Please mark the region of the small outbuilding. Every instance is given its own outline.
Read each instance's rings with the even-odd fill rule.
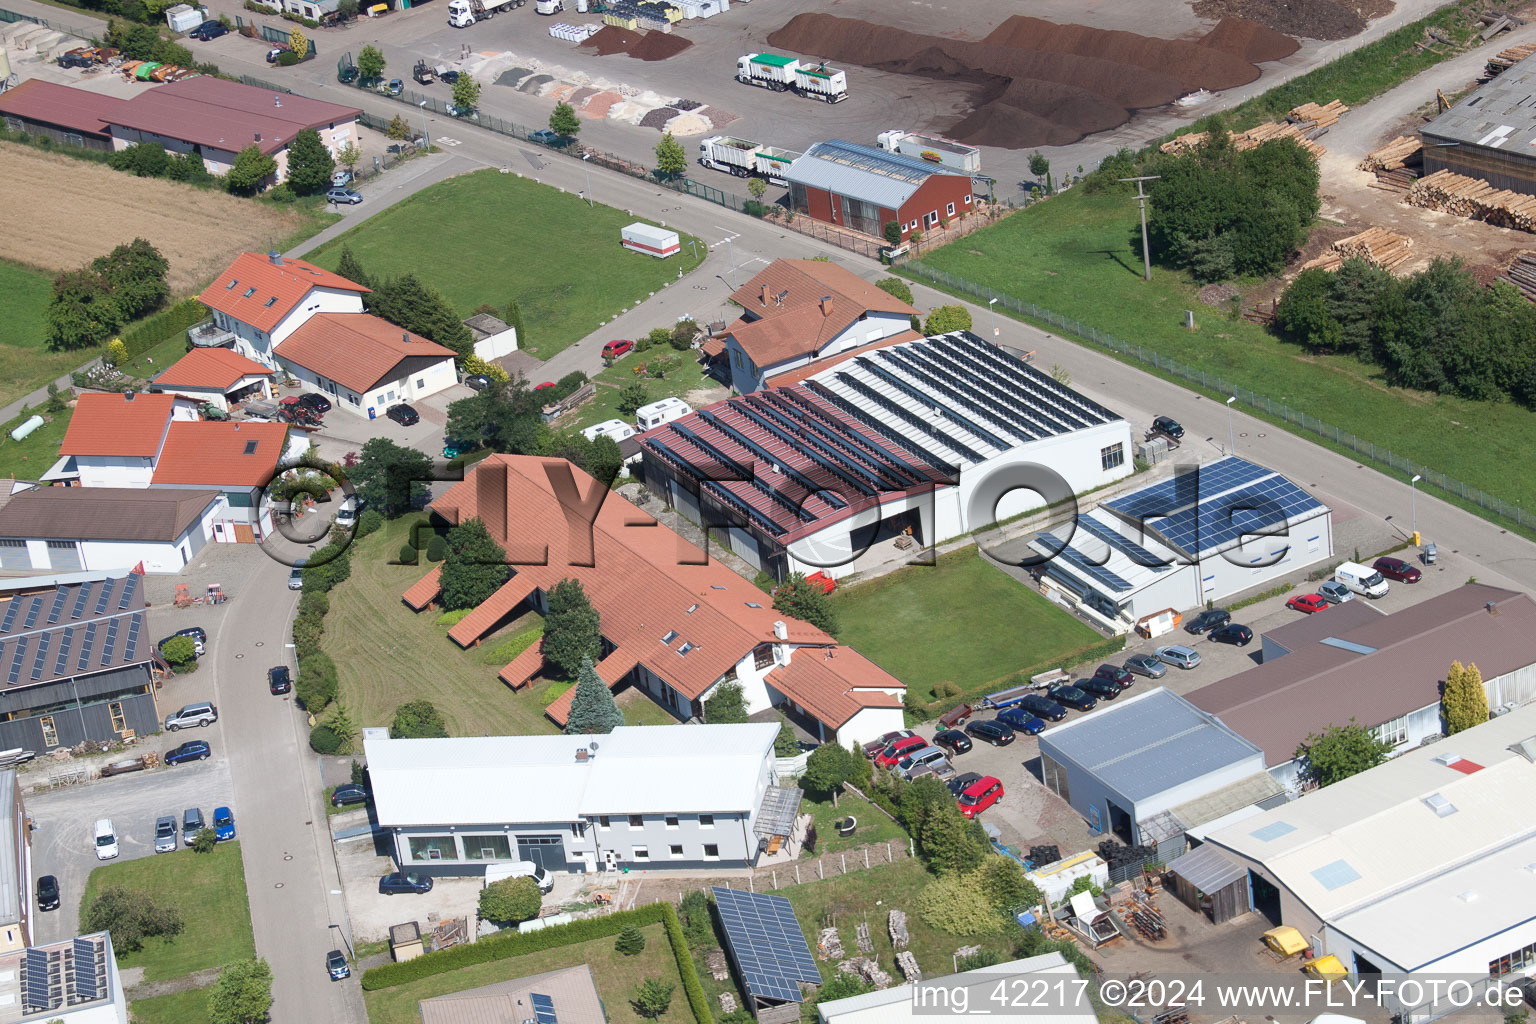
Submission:
[[[621,242],[625,248],[664,259],[680,251],[680,240],[676,231],[638,222],[621,228]]]
[[[390,945],[393,958],[396,962],[401,962],[421,956],[424,951],[419,925],[415,920],[391,926],[390,931]]]
[[[1173,876],[1175,893],[1187,907],[1208,917],[1213,924],[1220,924],[1251,911],[1247,870],[1217,848],[1203,844],[1168,864],[1167,870]]]

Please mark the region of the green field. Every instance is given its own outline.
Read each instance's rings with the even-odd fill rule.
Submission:
[[[207,1004],[208,988],[193,988],[181,992],[135,1000],[129,1005],[134,1024],[205,1024],[208,1020]]]
[[[1179,273],[1154,266],[1152,282],[1143,281],[1136,204],[1122,195],[1090,195],[1075,189],[1009,217],[1002,222],[924,256],[926,264],[1050,310],[1208,374],[1213,387],[1218,376],[1226,385],[1243,387],[1335,426],[1522,507],[1536,507],[1536,462],[1529,453],[1536,444],[1536,412],[1510,403],[1484,403],[1391,387],[1383,381],[1379,369],[1347,357],[1315,355],[1269,334],[1265,329],[1198,303],[1194,286]],[[1184,310],[1195,310],[1197,329],[1191,333],[1182,326]],[[1142,368],[1185,384],[1184,379],[1138,362]]]
[[[863,654],[900,679],[925,702],[934,698],[934,684],[948,680],[967,693],[1010,674],[1048,661],[1072,662],[1072,655],[1101,641],[1095,632],[985,560],[973,546],[940,557],[936,566],[910,566],[868,582],[837,589],[832,599],[839,620],[838,640]]]
[[[35,480],[59,459],[59,446],[62,441],[73,411],[67,407],[62,413],[55,414],[40,410],[29,410],[0,426],[0,476]],[[10,432],[33,415],[43,415],[45,423],[20,441],[11,440]]]
[[[178,907],[186,929],[173,939],[149,938],[139,952],[116,951],[119,967],[143,967],[145,982],[164,981],[256,956],[239,844],[238,840],[219,844],[211,853],[199,854],[190,849],[102,866],[91,871],[83,896],[81,932],[85,931],[84,914],[101,888],[114,884],[149,893]]]
[[[610,1024],[639,1024],[642,1020],[628,1004],[632,991],[645,977],[659,977],[675,986],[671,1005],[661,1021],[677,1023],[692,1020],[678,969],[661,923],[642,928],[647,944],[642,952],[630,958],[615,952],[613,936],[463,968],[403,985],[363,993],[370,1024],[420,1024],[419,1000],[587,963]]]
[[[12,402],[53,380],[68,373],[90,358],[94,352],[48,352],[44,346],[44,317],[50,300],[52,276],[46,272],[0,259],[0,296],[4,296],[5,315],[0,317],[0,405]],[[27,468],[18,470],[8,464],[4,470],[25,477]],[[0,463],[6,456],[0,452]],[[57,437],[54,446],[56,458]]]
[[[867,844],[891,842],[904,848],[909,838],[905,830],[869,802],[851,794],[845,793],[839,796],[836,808],[827,800],[816,800],[807,795],[802,802],[801,812],[813,814],[817,840],[814,854],[806,854],[811,856],[849,849]],[[853,836],[845,838],[838,835],[834,823],[851,815],[857,819],[857,827]]]
[[[483,303],[503,311],[511,300],[519,302],[528,337],[519,347],[545,360],[664,287],[695,267],[704,254],[702,244],[696,257],[690,250],[690,236],[680,234],[682,253],[665,261],[627,250],[620,246],[620,229],[638,219],[619,210],[599,205],[590,209],[584,199],[517,176],[486,169],[427,187],[305,257],[328,269],[335,269],[343,246],[349,244],[368,274],[385,277],[409,272],[441,291],[465,318]]]

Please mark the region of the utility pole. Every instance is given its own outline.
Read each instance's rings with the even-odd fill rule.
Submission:
[[[1144,263],[1144,279],[1150,282],[1150,259],[1146,212],[1146,201],[1148,197],[1144,191],[1142,183],[1149,180],[1158,180],[1161,176],[1141,176],[1137,177],[1117,179],[1118,181],[1127,182],[1133,181],[1137,183],[1137,197],[1139,202],[1140,210]]]

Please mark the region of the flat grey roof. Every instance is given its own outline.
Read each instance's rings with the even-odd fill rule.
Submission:
[[[1158,687],[1045,732],[1040,738],[1041,753],[1077,764],[1132,801],[1144,799],[1260,754],[1259,748],[1166,688]]]
[[[0,827],[0,922],[19,922],[21,918],[21,902],[23,897],[17,886],[18,873],[16,823],[15,816],[9,812],[14,803],[17,778],[15,768],[0,771],[0,808],[6,809]]]
[[[1462,144],[1494,149],[1529,158],[1536,156],[1531,147],[1536,144],[1536,55],[1518,63],[1454,105],[1420,130],[1423,136]],[[1426,138],[1426,146],[1434,145]]]

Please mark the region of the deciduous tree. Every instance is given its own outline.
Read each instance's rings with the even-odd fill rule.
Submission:
[[[151,893],[118,885],[108,885],[100,891],[82,916],[83,929],[90,932],[110,930],[115,948],[127,952],[135,952],[141,949],[146,938],[157,937],[172,939],[181,934],[184,926],[180,913],[174,905],[163,903]]]
[[[980,935],[994,933],[1002,929],[1004,919],[983,892],[971,885],[969,879],[958,874],[951,874],[932,881],[914,899],[914,909],[921,920],[932,927],[949,934],[960,935]]]
[[[429,700],[414,700],[401,705],[396,709],[390,728],[390,738],[422,738],[447,737],[448,733],[440,712]]]
[[[1488,701],[1480,672],[1475,663],[1468,663],[1465,667],[1458,661],[1453,661],[1447,675],[1442,696],[1442,708],[1447,734],[1452,735],[1486,722],[1489,717]]]
[[[827,594],[822,587],[809,582],[803,573],[790,573],[774,592],[773,603],[774,609],[806,622],[835,637],[838,627],[836,615]]]
[[[1391,745],[1376,738],[1374,734],[1351,719],[1348,724],[1341,726],[1331,725],[1322,733],[1312,733],[1297,749],[1294,756],[1302,762],[1302,771],[1305,777],[1319,786],[1326,786],[1383,763],[1392,749]]]
[[[109,286],[101,275],[90,270],[67,271],[55,278],[50,303],[45,316],[45,337],[48,348],[53,351],[68,351],[94,346],[117,331],[125,323]]]
[[[609,688],[597,673],[590,658],[583,658],[577,672],[577,683],[572,699],[569,716],[565,729],[566,734],[606,734],[624,724],[622,715]]]
[[[931,336],[959,330],[970,330],[972,326],[972,318],[970,312],[964,306],[951,304],[939,306],[930,311],[924,325],[924,333]]]
[[[1041,153],[1035,152],[1029,156],[1029,171],[1039,181],[1043,182],[1050,169],[1050,160]]]
[[[195,641],[189,636],[178,635],[166,639],[159,648],[162,657],[173,667],[180,667],[196,661]]]
[[[666,132],[654,148],[656,159],[656,175],[663,178],[674,178],[684,173],[688,166],[688,158],[686,150],[674,137],[671,132]]]
[[[809,792],[821,794],[830,794],[834,808],[844,783],[854,776],[857,770],[852,754],[835,741],[818,746],[807,759],[806,768],[800,779],[801,787]]]
[[[646,977],[635,990],[630,1001],[631,1006],[638,1015],[647,1019],[655,1019],[665,1014],[670,1004],[675,987],[672,983],[664,981],[658,977]]]
[[[387,63],[381,51],[372,45],[364,45],[359,52],[357,62],[360,77],[363,81],[381,78]]]
[[[301,27],[295,26],[290,33],[288,43],[290,50],[301,58],[308,56],[310,43],[308,38],[304,33]]]
[[[394,519],[412,510],[425,497],[427,480],[431,477],[431,459],[424,452],[397,444],[386,438],[372,438],[364,444],[357,464],[352,471],[352,481],[357,492],[370,507],[380,510],[386,518]]]
[[[581,128],[581,123],[572,106],[561,101],[555,105],[548,122],[548,129],[564,139],[572,138],[578,135]]]
[[[875,282],[877,288],[910,305],[914,300],[913,294],[909,285],[900,278],[892,277],[885,277]]]
[[[166,278],[170,264],[153,245],[143,238],[135,238],[132,242],[116,246],[111,252],[94,260],[90,266],[107,284],[124,322],[138,318],[158,308],[170,293]]]
[[[744,691],[738,682],[725,682],[716,687],[714,694],[704,701],[704,720],[711,724],[738,724],[748,722],[749,716]]]
[[[239,195],[252,195],[264,188],[277,172],[276,158],[262,153],[256,144],[252,143],[238,152],[225,179],[230,192]]]
[[[569,578],[560,581],[549,590],[544,628],[544,657],[561,674],[567,678],[575,677],[584,659],[595,664],[601,654],[600,616],[587,596],[579,580]]]
[[[272,975],[270,967],[264,958],[236,961],[222,968],[216,980],[208,991],[207,1011],[209,1024],[265,1024],[273,1002],[271,991]]]
[[[477,108],[481,93],[481,86],[470,74],[461,72],[459,76],[453,84],[451,89],[453,104],[461,112],[473,111]]]
[[[440,571],[441,600],[444,608],[450,610],[473,608],[485,601],[511,577],[506,553],[491,536],[484,523],[478,518],[470,518],[450,530],[446,538],[447,554]]]

